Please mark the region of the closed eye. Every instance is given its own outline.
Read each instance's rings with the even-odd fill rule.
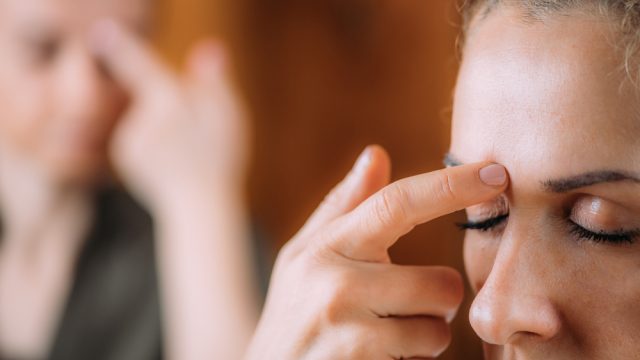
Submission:
[[[640,231],[638,230],[627,231],[621,230],[609,233],[602,231],[595,232],[587,229],[580,225],[570,220],[570,233],[580,240],[586,240],[598,243],[607,243],[615,245],[618,244],[633,244],[640,236]]]
[[[508,218],[510,214],[506,214],[494,217],[489,219],[477,222],[470,222],[455,224],[462,230],[478,230],[484,232],[491,230],[500,225],[504,223]]]
[[[586,240],[597,243],[607,243],[615,245],[620,244],[633,244],[640,236],[640,230],[628,231],[621,230],[613,233],[607,233],[603,231],[595,232],[589,230],[579,225],[572,221],[569,221],[570,225],[570,229],[569,232],[579,240]],[[481,221],[477,222],[470,222],[455,224],[462,230],[476,230],[482,232],[487,232],[493,230],[508,220],[509,214],[505,214]]]

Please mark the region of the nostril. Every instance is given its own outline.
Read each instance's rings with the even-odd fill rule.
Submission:
[[[507,339],[505,343],[516,346],[519,344],[522,344],[526,342],[547,341],[551,339],[546,337],[540,333],[529,331],[522,331],[514,333]]]

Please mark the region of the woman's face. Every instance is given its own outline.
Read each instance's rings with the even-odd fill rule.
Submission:
[[[501,8],[474,24],[466,48],[455,95],[451,158],[462,163],[490,160],[505,165],[510,172],[511,186],[502,198],[467,209],[470,226],[477,229],[467,231],[464,254],[466,267],[471,286],[477,293],[470,314],[471,325],[484,342],[487,359],[631,359],[640,355],[640,216],[640,121],[636,94],[621,68],[622,58],[615,50],[615,35],[606,21],[579,15],[549,17],[542,22],[523,21],[518,10]]]
[[[111,130],[126,103],[126,97],[90,54],[87,40],[89,31],[93,23],[105,17],[115,18],[143,31],[148,24],[150,15],[148,0],[0,0],[0,151],[16,155],[19,160],[33,164],[38,169],[64,181],[86,181],[93,178],[105,167],[107,141]]]

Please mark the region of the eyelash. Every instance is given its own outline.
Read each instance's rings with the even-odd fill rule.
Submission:
[[[628,231],[621,231],[613,233],[598,232],[594,232],[587,229],[568,219],[570,230],[569,228],[569,233],[577,237],[577,239],[582,240],[591,241],[595,243],[604,243],[616,245],[623,244],[633,244],[640,236],[640,230]],[[488,232],[494,230],[508,219],[509,214],[505,214],[482,221],[478,222],[469,222],[458,224],[456,225],[462,230],[476,230],[482,232]]]
[[[469,222],[457,224],[458,227],[462,230],[477,230],[481,232],[487,232],[495,228],[504,222],[508,219],[509,214],[500,215],[495,217],[490,218],[486,220],[478,222]]]
[[[639,230],[629,231],[620,231],[612,233],[599,232],[595,232],[588,230],[572,221],[569,221],[570,229],[570,233],[579,238],[585,240],[592,241],[596,243],[625,244],[631,244],[635,242],[640,235]]]

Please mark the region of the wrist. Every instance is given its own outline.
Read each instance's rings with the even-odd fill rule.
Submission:
[[[188,215],[195,211],[201,211],[213,208],[230,209],[237,208],[240,204],[244,205],[246,196],[245,184],[239,181],[237,182],[214,180],[194,180],[187,182],[175,182],[169,186],[156,190],[149,202],[149,210],[156,216],[161,216],[168,215],[172,216],[181,215]]]

